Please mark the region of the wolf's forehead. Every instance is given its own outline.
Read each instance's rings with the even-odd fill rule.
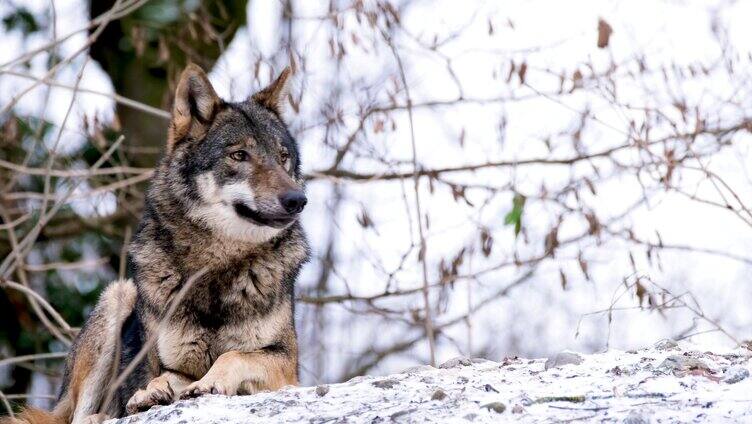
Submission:
[[[217,126],[223,134],[226,142],[231,143],[242,143],[252,146],[256,145],[269,146],[278,146],[282,144],[286,134],[284,126],[274,117],[269,113],[252,104],[231,104],[217,116]]]

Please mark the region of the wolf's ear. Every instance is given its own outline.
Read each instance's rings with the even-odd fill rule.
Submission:
[[[208,129],[212,122],[221,102],[204,71],[198,66],[194,64],[189,64],[182,73],[176,90],[167,144],[168,153],[173,150],[174,146],[190,134],[198,138],[202,137]]]
[[[251,99],[281,117],[283,110],[283,103],[289,91],[289,84],[291,72],[290,67],[286,67],[275,80],[265,88],[258,92],[252,95]]]

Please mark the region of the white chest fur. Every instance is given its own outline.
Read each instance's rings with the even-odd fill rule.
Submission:
[[[276,343],[280,334],[287,326],[292,325],[289,301],[283,301],[269,313],[261,317],[255,317],[222,326],[216,329],[207,329],[185,321],[171,322],[160,326],[157,333],[157,347],[159,357],[164,367],[198,377],[203,376],[220,354],[231,351],[251,352]]]

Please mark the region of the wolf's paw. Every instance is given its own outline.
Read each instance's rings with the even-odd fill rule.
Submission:
[[[167,390],[163,389],[145,389],[139,390],[128,400],[126,407],[126,411],[128,415],[133,414],[147,410],[153,406],[158,405],[167,405],[173,402],[174,394],[172,389],[167,385]]]
[[[202,379],[191,384],[182,391],[179,397],[182,399],[197,397],[206,394],[211,394],[232,395],[236,394],[237,390],[230,387],[219,380],[203,378]]]

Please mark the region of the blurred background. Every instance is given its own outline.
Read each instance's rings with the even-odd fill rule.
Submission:
[[[313,247],[313,257],[298,281],[297,327],[300,340],[302,385],[343,381],[360,374],[387,374],[416,364],[439,363],[459,355],[499,360],[507,356],[541,357],[563,349],[591,352],[648,346],[663,338],[689,339],[701,345],[736,346],[752,338],[752,180],[752,45],[752,2],[728,0],[453,1],[405,0],[150,0],[1,0],[0,17],[0,402],[49,407],[60,385],[62,358],[105,284],[125,273],[124,251],[141,214],[144,190],[163,146],[176,77],[188,61],[202,65],[222,98],[239,101],[265,85],[288,63],[295,73],[285,117],[301,147],[310,203],[302,217]]]

